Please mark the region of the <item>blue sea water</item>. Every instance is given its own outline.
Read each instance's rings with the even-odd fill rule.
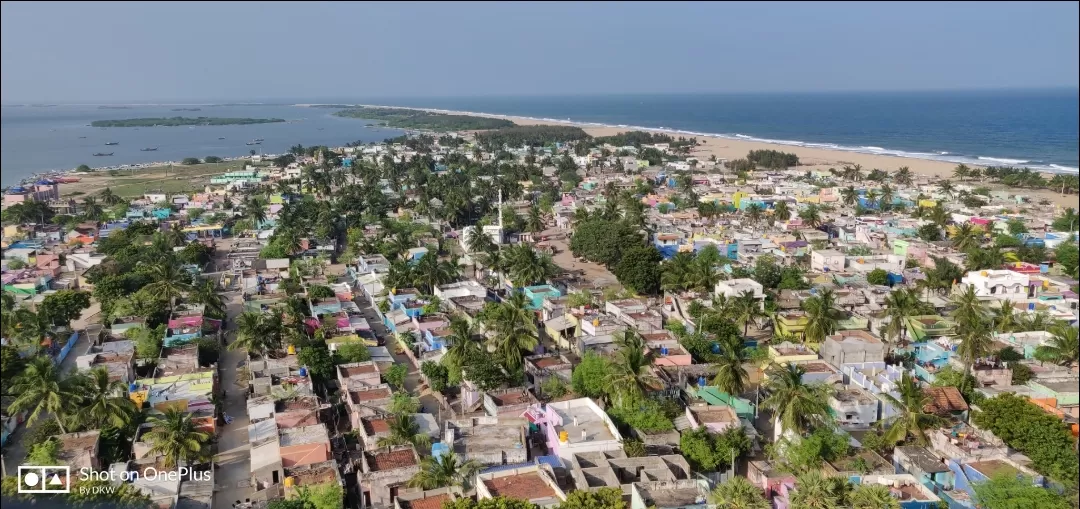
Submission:
[[[1043,90],[781,94],[717,94],[590,97],[507,97],[420,99],[384,99],[373,104],[436,108],[618,126],[639,126],[819,148],[930,159],[970,164],[1023,166],[1044,171],[1075,173],[1080,165],[1080,139],[1078,103],[1079,91],[1075,89]]]
[[[199,112],[178,112],[175,105],[134,105],[127,109],[101,109],[96,106],[2,107],[2,185],[10,185],[37,172],[70,169],[78,165],[113,166],[180,160],[185,157],[243,156],[252,148],[267,153],[282,153],[291,145],[339,145],[353,141],[376,141],[401,134],[400,130],[369,128],[363,120],[334,117],[332,109],[297,106],[306,103],[354,103],[447,109],[617,126],[680,130],[688,135],[708,135],[821,148],[973,164],[1025,166],[1037,170],[1076,174],[1080,165],[1079,90],[1058,90],[873,93],[760,94],[712,94],[607,96],[337,99],[296,98],[272,104],[184,106],[201,108]],[[232,126],[133,128],[89,128],[91,120],[168,116],[284,118],[288,123]],[[115,152],[113,157],[92,157],[94,152]],[[254,138],[266,139],[260,146],[245,145]],[[145,147],[158,147],[155,152],[140,152]],[[104,146],[114,140],[120,145]]]

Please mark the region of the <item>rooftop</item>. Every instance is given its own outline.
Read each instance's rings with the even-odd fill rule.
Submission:
[[[859,330],[841,330],[832,335],[827,337],[827,339],[836,342],[840,342],[853,341],[867,343],[881,343],[881,340],[876,336],[867,331]]]
[[[608,427],[604,417],[598,414],[591,405],[587,404],[588,399],[584,398],[549,404],[548,409],[557,412],[563,424],[557,427],[557,431],[566,431],[569,444],[573,444],[585,441],[612,440],[616,439]]]
[[[931,413],[938,414],[970,410],[958,389],[954,387],[928,387],[923,390],[932,401],[926,405],[924,411]]]
[[[556,493],[538,473],[534,472],[505,476],[483,481],[492,496],[499,496],[523,500],[529,500],[556,497]]]
[[[410,448],[403,448],[389,451],[383,450],[365,453],[367,459],[367,463],[371,472],[384,471],[404,468],[417,465],[416,453]]]
[[[323,442],[329,442],[329,435],[325,424],[320,424],[301,427],[283,429],[279,430],[279,443],[281,447],[300,445]]]
[[[424,498],[409,501],[405,501],[399,498],[399,501],[401,509],[441,509],[444,503],[450,502],[453,500],[448,493],[441,493],[441,494],[429,496]]]
[[[388,387],[378,387],[367,390],[353,390],[349,391],[350,400],[354,403],[360,403],[379,400],[389,398],[392,393],[391,389]]]

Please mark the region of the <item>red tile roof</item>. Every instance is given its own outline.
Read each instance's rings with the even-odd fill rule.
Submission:
[[[402,504],[403,509],[441,509],[444,502],[451,502],[450,496],[444,493],[420,499],[404,502]]]
[[[925,412],[936,414],[967,411],[969,408],[962,395],[958,389],[954,387],[930,387],[925,389],[926,395],[932,400],[924,408]]]
[[[370,455],[368,463],[373,471],[381,471],[390,470],[408,467],[416,465],[417,461],[413,451],[410,449],[404,449],[387,452],[374,453]]]
[[[505,476],[483,481],[493,497],[501,496],[523,500],[539,499],[556,496],[554,491],[537,473],[532,472],[524,474]]]

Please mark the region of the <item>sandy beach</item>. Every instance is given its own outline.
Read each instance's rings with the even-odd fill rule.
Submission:
[[[733,160],[745,157],[750,150],[776,150],[796,154],[799,158],[801,168],[804,164],[808,170],[835,168],[839,169],[846,165],[861,165],[865,173],[877,168],[891,173],[906,165],[913,173],[927,177],[932,182],[941,179],[951,179],[956,163],[914,158],[833,150],[705,136],[695,136],[664,129],[647,129],[653,132],[659,132],[675,136],[695,137],[702,143],[691,153],[700,159],[706,159],[711,155],[719,159]],[[593,137],[608,136],[636,129],[592,125],[575,122],[565,122],[532,118],[424,108],[405,108],[441,113],[467,115],[506,119],[520,125],[577,125]],[[1077,196],[1062,194],[1047,190],[1017,189],[1017,193],[1039,200],[1046,199],[1061,207],[1077,207]],[[965,183],[993,188],[1005,188],[986,180],[970,180]],[[968,164],[969,167],[986,167]],[[1054,176],[1046,173],[1047,178]]]

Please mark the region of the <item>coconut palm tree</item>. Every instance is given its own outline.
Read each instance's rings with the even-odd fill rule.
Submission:
[[[937,185],[938,189],[944,194],[949,197],[951,197],[955,187],[951,181],[947,179],[940,181]]]
[[[748,334],[748,327],[755,319],[765,315],[759,302],[751,291],[744,291],[735,299],[733,309],[733,320],[744,327],[744,336]]]
[[[905,166],[899,168],[893,175],[893,180],[898,184],[904,186],[908,186],[912,183],[913,179],[913,174],[909,168]]]
[[[735,476],[725,482],[718,485],[709,495],[709,502],[719,509],[771,509],[771,505],[764,497],[761,489],[751,483],[745,477]]]
[[[834,334],[838,326],[839,321],[842,316],[837,307],[835,293],[830,289],[824,289],[814,296],[807,299],[801,303],[801,307],[806,313],[807,323],[804,330],[804,339],[809,342],[820,343],[828,336]]]
[[[891,292],[885,299],[886,315],[889,319],[883,332],[886,339],[902,343],[906,342],[907,326],[908,321],[911,317],[920,315],[927,311],[925,303],[920,300],[916,290],[901,288]]]
[[[63,422],[69,411],[81,402],[84,392],[80,385],[78,377],[66,377],[60,373],[59,367],[47,356],[36,356],[26,366],[23,371],[14,381],[8,392],[17,395],[9,408],[13,415],[25,411],[29,412],[26,424],[33,424],[47,414],[51,414],[55,419],[62,433],[67,432]]]
[[[484,231],[482,227],[478,226],[473,226],[467,233],[464,240],[469,249],[469,252],[475,253],[482,252],[487,252],[497,248],[495,243],[490,234]]]
[[[388,447],[404,445],[412,445],[419,449],[424,449],[430,446],[431,437],[427,434],[422,432],[418,424],[411,414],[400,414],[391,417],[388,423],[389,431],[389,435],[378,439],[377,444],[378,447]]]
[[[743,364],[745,360],[745,345],[740,337],[733,335],[729,335],[722,338],[720,342],[720,353],[714,363],[718,368],[713,383],[719,390],[734,396],[739,396],[744,392],[749,379],[749,375]]]
[[[858,201],[858,192],[854,186],[849,186],[841,190],[841,197],[842,201],[846,206],[853,207]]]
[[[883,210],[888,210],[893,204],[895,196],[895,191],[889,184],[885,184],[880,188],[879,207]]]
[[[107,425],[118,428],[128,423],[137,410],[131,399],[125,397],[126,386],[122,380],[110,380],[108,371],[103,368],[95,368],[80,379],[81,398],[80,407],[75,417],[77,421],[93,429],[102,427]]]
[[[998,307],[993,310],[992,315],[993,324],[996,331],[1005,332],[1011,332],[1015,331],[1019,324],[1014,303],[1009,299],[1005,299],[1000,302]]]
[[[508,249],[505,254],[507,261],[509,277],[516,288],[523,288],[533,284],[542,283],[559,273],[559,269],[548,255],[537,253],[530,245],[522,243]]]
[[[898,397],[885,393],[881,394],[897,413],[887,421],[885,427],[885,438],[889,443],[896,444],[902,442],[909,436],[913,437],[919,445],[927,445],[928,439],[924,430],[938,425],[943,421],[936,416],[925,412],[925,407],[934,401],[926,394],[915,379],[905,371],[897,387]]]
[[[1078,328],[1064,323],[1056,323],[1048,330],[1053,334],[1048,343],[1039,347],[1036,351],[1036,356],[1041,360],[1046,359],[1064,366],[1069,366],[1080,360],[1080,340],[1078,340]]]
[[[152,281],[144,288],[151,294],[159,296],[169,301],[169,310],[172,311],[177,300],[192,289],[192,276],[182,269],[172,260],[164,260],[149,267],[148,273]]]
[[[954,168],[953,172],[953,176],[962,182],[969,176],[970,169],[967,165],[963,164],[959,164]]]
[[[204,313],[211,318],[222,319],[226,318],[226,305],[222,295],[217,292],[216,286],[213,281],[208,279],[195,286],[187,298],[192,302],[204,305]]]
[[[970,222],[965,222],[954,229],[951,240],[954,248],[960,251],[966,251],[981,244],[981,233]]]
[[[268,351],[281,346],[281,339],[284,332],[284,325],[279,315],[250,312],[244,312],[236,318],[237,333],[235,340],[228,345],[230,349],[257,352],[264,357]]]
[[[984,321],[979,321],[968,325],[957,327],[960,342],[956,349],[956,353],[963,364],[966,372],[971,372],[976,361],[992,353],[994,339],[988,323]]]
[[[449,327],[450,333],[446,338],[449,345],[443,361],[447,366],[460,370],[465,360],[474,354],[481,353],[484,349],[482,343],[476,339],[474,327],[463,318],[455,316],[451,320]]]
[[[791,509],[836,509],[844,506],[850,486],[847,479],[836,477],[827,477],[822,472],[815,470],[797,476],[796,487],[791,498]]]
[[[773,211],[775,216],[777,220],[785,221],[790,220],[791,216],[790,206],[787,201],[779,201],[775,203]]]
[[[407,483],[409,487],[427,490],[448,487],[457,487],[463,490],[469,489],[472,480],[483,467],[480,463],[473,459],[461,461],[454,453],[450,452],[437,457],[431,456],[421,459],[420,471],[411,478]]]
[[[260,229],[260,225],[266,221],[266,211],[262,202],[257,196],[249,196],[243,203],[243,216],[250,220],[252,223],[252,228],[256,230]]]
[[[616,394],[620,405],[640,400],[649,387],[658,383],[658,379],[652,375],[649,369],[652,363],[652,355],[646,352],[646,346],[644,340],[636,330],[627,330],[616,340],[619,346],[619,352],[617,360],[613,364],[607,382],[609,393]]]
[[[415,283],[429,295],[434,293],[435,288],[440,285],[446,284],[457,280],[460,272],[456,261],[440,261],[434,252],[428,252],[420,258],[416,264],[414,273],[415,277]]]
[[[151,445],[150,454],[164,456],[164,465],[168,468],[178,467],[181,463],[188,464],[205,460],[207,451],[206,444],[210,437],[208,433],[201,431],[196,427],[191,414],[175,406],[170,406],[160,415],[151,416],[148,421],[152,428],[144,436],[144,440]]]
[[[687,252],[679,252],[673,257],[662,264],[661,288],[666,291],[679,291],[689,288],[690,273],[694,266],[694,256]]]
[[[688,288],[702,292],[708,293],[712,292],[721,277],[714,264],[700,258],[691,266],[687,281]]]
[[[878,201],[880,195],[878,190],[871,189],[867,191],[865,196],[866,202],[869,208],[877,207]]]
[[[828,424],[831,420],[828,403],[830,388],[823,384],[807,384],[802,380],[806,370],[798,365],[790,364],[784,365],[775,365],[770,371],[766,388],[768,395],[761,403],[761,407],[772,411],[778,424],[777,435],[779,436],[781,429],[797,433],[804,433],[816,426]]]
[[[104,214],[104,209],[97,201],[95,197],[88,197],[83,200],[82,207],[82,212],[83,216],[90,220],[95,221],[101,220]]]
[[[854,487],[848,495],[848,503],[852,509],[901,509],[900,501],[892,495],[890,489],[886,486],[878,484],[861,484]]]
[[[114,206],[124,201],[117,195],[107,186],[100,194],[101,202],[108,206]]]
[[[956,324],[959,330],[969,328],[981,323],[986,319],[987,315],[984,304],[979,298],[976,293],[973,285],[967,285],[963,291],[957,293],[950,299],[950,303],[953,308],[949,315],[950,319]]]
[[[754,203],[754,204],[749,205],[745,211],[746,216],[749,222],[753,224],[759,223],[762,217],[763,212],[763,208],[758,204]]]
[[[501,360],[504,366],[512,371],[520,367],[523,361],[522,352],[534,350],[538,342],[535,315],[526,307],[530,304],[523,292],[514,292],[511,296],[495,306],[491,313],[486,316],[485,324],[492,333],[488,340],[488,351],[495,353]]]
[[[530,208],[525,223],[526,232],[537,233],[544,230],[544,225],[539,207],[534,203]]]
[[[809,227],[815,228],[821,225],[822,221],[820,210],[815,204],[811,204],[798,213],[799,218],[803,220]]]

